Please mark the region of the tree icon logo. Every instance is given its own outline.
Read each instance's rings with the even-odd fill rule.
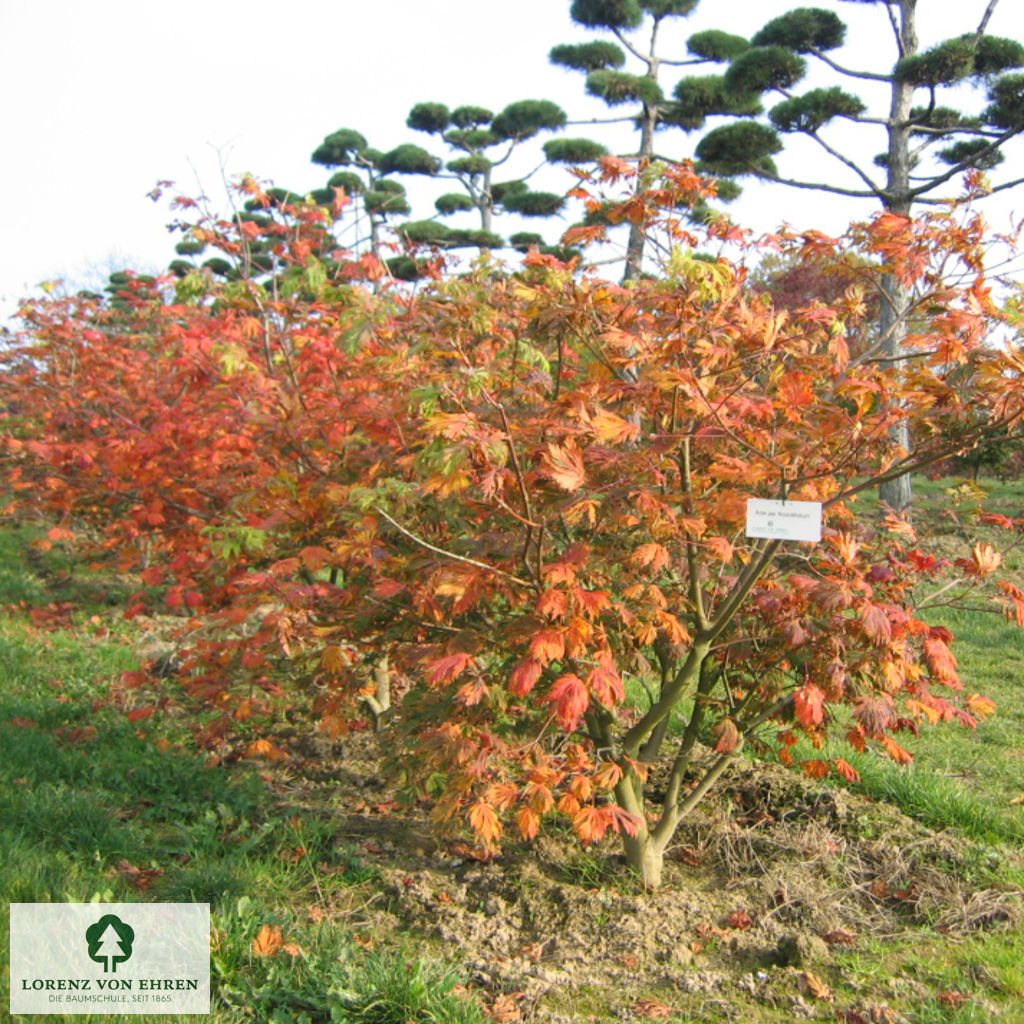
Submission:
[[[88,946],[88,952],[91,959],[104,965],[104,972],[116,973],[116,965],[126,961],[132,956],[132,945],[135,935],[134,930],[114,914],[106,914],[87,929],[85,935]]]

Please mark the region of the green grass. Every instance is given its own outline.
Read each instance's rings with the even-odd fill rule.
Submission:
[[[70,557],[58,549],[24,558],[33,530],[0,530],[0,622],[0,891],[8,901],[166,900],[210,902],[212,909],[214,1010],[210,1024],[256,1021],[358,1024],[483,1024],[481,1005],[455,987],[460,975],[394,934],[373,953],[356,943],[332,911],[348,899],[373,900],[380,878],[356,848],[341,842],[329,812],[295,812],[246,764],[210,767],[173,716],[129,723],[108,685],[133,664],[129,630],[116,615],[124,584],[74,572]],[[1010,803],[1024,792],[1024,634],[995,616],[943,609],[926,617],[953,630],[965,687],[996,700],[997,712],[972,731],[951,723],[923,729],[919,738],[900,736],[917,761],[904,769],[877,755],[854,755],[840,743],[831,752],[854,762],[863,776],[855,790],[892,804],[931,828],[956,831],[977,844],[958,866],[985,885],[1024,887],[1024,805]],[[892,1002],[912,1024],[983,1024],[1024,1019],[1024,932],[1019,928],[980,932],[954,941],[925,927],[880,940],[865,936],[821,973],[838,994],[835,1006],[818,1005],[815,1019],[834,1020],[836,1008]],[[687,1020],[743,1019],[758,1024],[792,1019],[785,1003],[774,1008],[752,999],[726,1012],[701,996]],[[566,884],[603,889],[622,882],[602,858],[585,849],[564,864]],[[74,601],[74,629],[46,631],[34,628],[27,609],[61,600]],[[961,527],[944,517],[948,484],[924,483],[922,519],[957,532]],[[616,992],[565,995],[582,1017],[607,1020]],[[264,925],[278,926],[293,952],[259,957],[251,945]],[[995,498],[1009,510],[1024,505],[1020,485],[1003,485]],[[895,978],[917,979],[919,992],[890,991]],[[0,928],[0,955],[7,954],[8,931]]]
[[[116,617],[109,614],[110,588],[68,576],[65,557],[59,550],[27,562],[24,550],[34,531],[0,529],[0,610],[0,694],[0,890],[6,902],[178,901],[211,903],[215,948],[212,956],[213,1024],[242,1021],[402,1024],[411,1019],[438,1024],[484,1024],[479,1003],[452,991],[459,977],[445,967],[392,953],[365,952],[330,918],[313,924],[310,909],[335,905],[341,893],[373,888],[379,876],[351,846],[338,842],[331,819],[290,812],[253,770],[240,765],[211,767],[174,720],[148,719],[133,725],[111,695],[110,683],[137,665]],[[46,631],[34,628],[25,610],[74,599],[79,629]],[[295,955],[255,956],[251,944],[264,924],[277,925]],[[0,928],[0,958],[8,959],[8,931]],[[100,634],[91,618],[98,614],[110,632]],[[136,1020],[113,1014],[104,1020]],[[183,1019],[149,1015],[152,1021]]]

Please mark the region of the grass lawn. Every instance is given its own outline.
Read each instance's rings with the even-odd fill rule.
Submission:
[[[482,976],[473,950],[444,941],[404,914],[395,889],[416,893],[426,877],[404,868],[398,884],[387,881],[389,852],[361,838],[341,797],[331,798],[330,779],[314,792],[300,773],[242,759],[212,767],[191,743],[185,720],[174,713],[132,720],[110,683],[136,664],[137,628],[120,618],[123,583],[77,571],[58,549],[42,555],[29,548],[31,530],[0,529],[0,891],[7,902],[194,901],[211,903],[213,1024],[245,1021],[458,1024],[489,1021],[642,1020],[777,1022],[804,1020],[929,1024],[1024,1020],[1024,930],[1011,919],[985,921],[985,906],[967,908],[981,923],[960,931],[919,917],[886,934],[876,930],[833,943],[823,962],[783,970],[743,960],[728,930],[717,926],[683,937],[671,982],[645,1000],[615,988],[581,989],[555,982],[538,1002]],[[907,743],[917,760],[906,770],[870,755],[856,758],[863,782],[853,790],[873,800],[855,814],[861,841],[888,834],[883,805],[894,805],[934,832],[946,834],[958,853],[948,864],[981,899],[998,900],[1024,884],[1024,739],[1024,634],[994,616],[947,608],[929,616],[955,631],[965,686],[995,700],[999,711],[973,731],[954,726],[929,729]],[[647,898],[607,871],[598,853],[580,853],[562,865],[562,898],[605,905],[609,938],[630,924],[618,914],[644,916]],[[925,485],[927,515],[956,532],[972,529],[968,493],[955,522],[946,515],[951,500],[941,485]],[[507,869],[505,908],[530,895],[529,875],[514,858]],[[726,891],[731,880],[705,867],[694,872],[694,883]],[[573,975],[552,952],[536,954],[554,978]],[[450,890],[429,895],[427,909],[462,898],[449,875]],[[481,924],[498,912],[482,897],[472,910]],[[1024,504],[1019,484],[998,495],[1008,506]],[[662,904],[696,897],[682,888],[658,897]],[[364,923],[386,919],[397,923],[381,931]],[[393,858],[409,864],[410,850],[395,849]],[[5,961],[8,931],[0,928]]]

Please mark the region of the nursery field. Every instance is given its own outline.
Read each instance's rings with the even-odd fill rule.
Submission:
[[[240,734],[216,765],[190,744],[187,705],[167,681],[162,714],[133,716],[143,697],[114,685],[122,673],[169,645],[174,619],[124,620],[122,607],[133,581],[81,570],[63,549],[37,550],[31,526],[7,524],[0,537],[0,891],[8,901],[202,901],[212,907],[213,1022],[264,1021],[454,1024],[465,1022],[664,1020],[757,1024],[801,1020],[927,1024],[1024,1020],[1024,642],[1014,626],[981,611],[942,609],[931,617],[954,631],[964,686],[994,700],[997,710],[974,730],[943,724],[905,742],[917,758],[910,768],[847,752],[862,782],[842,787],[763,762],[740,763],[719,783],[719,794],[682,825],[662,889],[645,893],[607,845],[580,846],[554,829],[532,844],[512,841],[492,860],[459,838],[437,839],[428,828],[428,807],[398,808],[381,772],[388,734],[354,731],[340,741],[323,740],[301,716],[282,718],[271,738],[272,758],[245,757],[255,736]],[[949,480],[924,484],[918,523],[943,535],[951,557],[976,539],[969,489],[951,495]],[[1021,487],[984,483],[991,506],[1019,516],[1024,497]]]

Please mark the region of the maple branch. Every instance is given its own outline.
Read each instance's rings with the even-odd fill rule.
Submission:
[[[686,543],[686,555],[689,572],[689,592],[699,630],[705,630],[708,625],[699,578],[699,565],[696,545],[688,532]],[[679,467],[688,514],[693,514],[693,491],[690,460],[690,436],[685,436],[679,458]]]
[[[537,538],[538,563],[535,569],[531,569],[529,562],[529,551],[535,525],[539,531],[543,530],[543,525],[534,523],[534,513],[514,442],[508,417],[504,406],[490,395],[485,393],[488,400],[497,408],[502,421],[506,442],[523,504],[526,518],[523,522],[526,526],[526,535],[521,560],[528,570],[532,571],[538,584],[542,582],[540,559],[540,548],[541,536],[539,532]]]
[[[698,634],[701,641],[710,644],[722,632],[737,613],[741,604],[746,598],[760,577],[769,566],[782,542],[776,538],[755,546],[755,555],[741,573],[728,596],[719,608],[708,628]]]
[[[424,548],[449,559],[474,566],[493,573],[521,586],[529,588],[534,586],[533,582],[525,580],[487,563],[466,557],[436,546],[417,536],[400,524],[378,506],[374,509],[378,513],[400,532],[414,542]]]
[[[683,664],[669,686],[664,689],[657,703],[644,714],[623,736],[621,747],[623,753],[636,760],[641,744],[645,742],[659,722],[669,715],[679,700],[684,690],[701,670],[704,661],[710,649],[710,643],[695,642],[691,647]]]

